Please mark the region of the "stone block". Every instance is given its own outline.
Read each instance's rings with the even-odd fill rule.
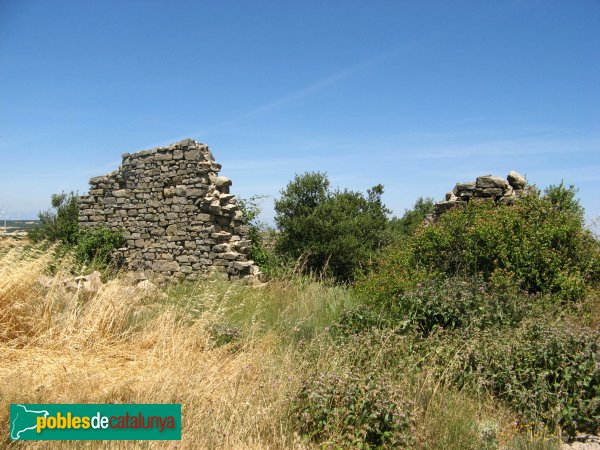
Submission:
[[[236,259],[239,255],[239,253],[231,251],[230,251],[220,254],[220,257],[227,260],[232,260]]]
[[[218,176],[217,178],[216,176],[215,184],[217,188],[224,187],[228,187],[232,185],[232,181],[228,178],[223,176]]]
[[[190,149],[192,150],[187,150],[184,155],[185,160],[194,161],[204,160],[201,153],[200,150],[194,149]]]
[[[152,269],[159,272],[174,272],[178,271],[180,267],[178,263],[174,261],[164,261],[160,260],[160,261],[156,260],[152,265]]]
[[[477,178],[476,183],[476,188],[484,189],[487,188],[499,188],[504,190],[508,188],[508,183],[505,179],[495,176],[487,175],[485,176],[481,176]]]
[[[521,190],[525,188],[526,184],[526,180],[524,176],[515,171],[510,171],[508,175],[507,176],[508,183],[516,190]]]

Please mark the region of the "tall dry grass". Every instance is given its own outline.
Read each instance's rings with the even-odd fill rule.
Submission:
[[[53,257],[51,252],[13,249],[0,258],[0,396],[3,406],[0,410],[2,446],[17,445],[8,441],[8,403],[181,403],[183,412],[182,442],[124,443],[90,443],[89,448],[288,448],[301,447],[288,425],[289,396],[296,388],[302,370],[292,350],[283,351],[277,334],[268,333],[242,338],[226,345],[215,345],[214,327],[232,315],[223,302],[223,286],[207,283],[191,289],[187,294],[201,309],[185,308],[167,301],[157,293],[151,293],[126,284],[124,280],[110,280],[97,293],[67,292],[60,279],[68,274],[59,271],[49,287],[43,287],[38,281]],[[28,448],[73,448],[72,443],[29,443],[18,444]]]

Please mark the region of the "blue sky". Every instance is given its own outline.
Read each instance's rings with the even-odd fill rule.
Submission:
[[[440,199],[458,181],[467,181],[486,173],[504,175],[514,168],[540,187],[564,181],[577,186],[589,218],[600,216],[600,3],[596,1],[304,1],[58,1],[0,0],[0,206],[8,207],[11,218],[31,218],[48,207],[50,194],[64,190],[87,191],[89,178],[115,169],[120,161],[120,155],[190,137],[208,144],[223,167],[222,174],[233,179],[233,192],[246,197],[255,194],[276,195],[296,173],[312,170],[327,171],[333,185],[362,191],[380,182],[385,186],[384,202],[399,215],[421,195]],[[263,202],[263,220],[272,221],[272,199]]]

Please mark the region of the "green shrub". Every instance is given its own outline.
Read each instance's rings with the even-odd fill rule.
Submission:
[[[450,274],[462,274],[469,275],[481,273],[487,278],[497,269],[507,270],[523,281],[523,287],[531,292],[542,292],[555,293],[564,300],[581,298],[585,292],[586,283],[597,280],[600,274],[598,270],[598,244],[589,231],[585,230],[580,216],[569,210],[554,208],[550,200],[534,195],[527,195],[514,206],[495,205],[491,202],[472,202],[463,210],[451,211],[443,215],[437,223],[424,229],[415,236],[413,254],[417,263]]]
[[[398,300],[391,310],[397,326],[401,329],[413,329],[423,334],[427,335],[437,328],[448,329],[472,328],[479,329],[498,326],[513,326],[525,317],[532,301],[530,297],[510,283],[486,282],[477,278],[467,278],[453,277],[451,278],[436,278],[422,282],[415,288],[399,296]]]
[[[105,227],[95,227],[93,228],[87,228],[80,230],[77,236],[77,242],[74,247],[76,259],[80,262],[88,264],[92,263],[104,266],[114,262],[111,256],[112,252],[123,245],[126,242],[121,233],[111,230]]]
[[[481,275],[487,280],[499,269],[520,280],[522,288],[532,293],[550,293],[561,300],[576,300],[584,297],[587,285],[600,280],[600,244],[589,231],[584,228],[581,213],[568,198],[570,194],[559,193],[562,188],[553,188],[547,196],[542,196],[536,191],[519,199],[515,205],[497,205],[490,201],[472,201],[464,208],[457,208],[442,215],[436,223],[419,229],[404,242],[387,251],[379,260],[370,276],[363,280],[361,290],[373,300],[383,302],[393,301],[399,294],[413,288],[418,281],[433,275],[470,277]]]
[[[303,384],[294,403],[295,416],[300,433],[309,440],[333,447],[352,448],[404,448],[412,442],[411,431],[413,421],[409,412],[403,410],[407,407],[396,400],[389,383],[373,374],[364,374],[346,370],[339,373],[329,373],[312,378]]]
[[[343,312],[340,317],[329,329],[331,335],[337,337],[345,337],[371,331],[374,329],[384,328],[391,323],[388,316],[384,311],[379,312],[374,308],[367,305],[359,305]]]
[[[421,226],[426,216],[434,213],[434,200],[429,197],[425,198],[419,197],[412,208],[405,210],[403,216],[399,218],[395,217],[390,220],[388,227],[391,241],[403,238],[412,234]]]
[[[384,231],[387,225],[387,210],[382,203],[383,186],[379,185],[369,190],[366,197],[361,193],[349,191],[330,191],[327,175],[317,172],[296,176],[281,193],[281,198],[275,201],[276,222],[280,232],[276,245],[277,252],[287,258],[295,260],[305,258],[304,268],[306,272],[330,275],[341,281],[352,280],[356,271],[367,264],[374,251],[380,247],[384,238]]]
[[[543,422],[551,428],[558,426],[571,437],[578,431],[594,432],[600,422],[600,360],[597,353],[600,348],[600,333],[575,329],[559,324],[537,320],[533,322],[527,322],[509,334],[487,333],[470,340],[457,355],[458,359],[456,379],[460,384],[474,384],[485,391],[493,393],[516,411],[526,422],[537,423]]]
[[[565,187],[563,182],[561,181],[560,185],[551,185],[544,190],[544,198],[550,202],[554,207],[556,209],[567,212],[579,217],[583,220],[584,214],[584,209],[576,198],[577,191],[579,190],[572,185],[567,188]]]
[[[479,330],[491,327],[515,326],[536,311],[543,311],[546,306],[546,299],[539,295],[531,295],[521,290],[518,283],[507,272],[497,270],[488,282],[480,277],[452,277],[436,276],[420,281],[414,286],[399,292],[384,304],[368,302],[342,315],[339,322],[332,326],[333,333],[345,335],[355,334],[373,328],[393,328],[402,333],[409,331],[425,336],[436,330],[469,329]]]
[[[78,262],[85,264],[95,264],[100,267],[104,267],[111,263],[120,263],[111,259],[111,253],[126,242],[120,233],[104,227],[87,228],[81,229],[78,222],[79,209],[78,202],[78,197],[74,192],[63,193],[51,195],[51,205],[53,209],[39,214],[40,225],[29,232],[29,237],[34,243],[43,241],[60,243],[57,255],[59,259],[67,252],[73,251]]]
[[[39,212],[38,217],[40,222],[39,226],[29,231],[29,238],[33,243],[44,241],[55,242],[59,242],[70,247],[76,243],[79,230],[78,219],[79,210],[78,203],[78,196],[72,192],[68,193],[62,192],[63,193],[51,195],[51,205],[53,209],[43,212]]]

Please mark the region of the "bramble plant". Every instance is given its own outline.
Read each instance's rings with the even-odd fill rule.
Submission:
[[[435,278],[420,283],[413,289],[399,296],[397,304],[393,305],[391,316],[396,319],[396,327],[403,329],[412,329],[426,335],[438,328],[447,329],[483,329],[493,327],[517,325],[526,315],[531,300],[512,283],[486,282],[475,277],[467,278],[454,277],[450,278]],[[495,281],[502,276],[497,273]]]
[[[542,422],[552,428],[559,426],[570,438],[580,431],[594,432],[600,422],[600,361],[597,354],[600,349],[600,333],[577,329],[535,320],[525,323],[509,335],[494,333],[485,334],[476,339],[472,339],[460,354],[456,378],[461,383],[473,383],[481,389],[492,393],[511,406],[524,420],[534,423]]]
[[[294,403],[294,410],[300,433],[307,439],[326,446],[346,448],[404,448],[412,442],[411,431],[413,419],[405,406],[395,399],[388,383],[372,374],[363,374],[349,370],[344,370],[339,373],[329,373],[312,378],[303,384]]]

